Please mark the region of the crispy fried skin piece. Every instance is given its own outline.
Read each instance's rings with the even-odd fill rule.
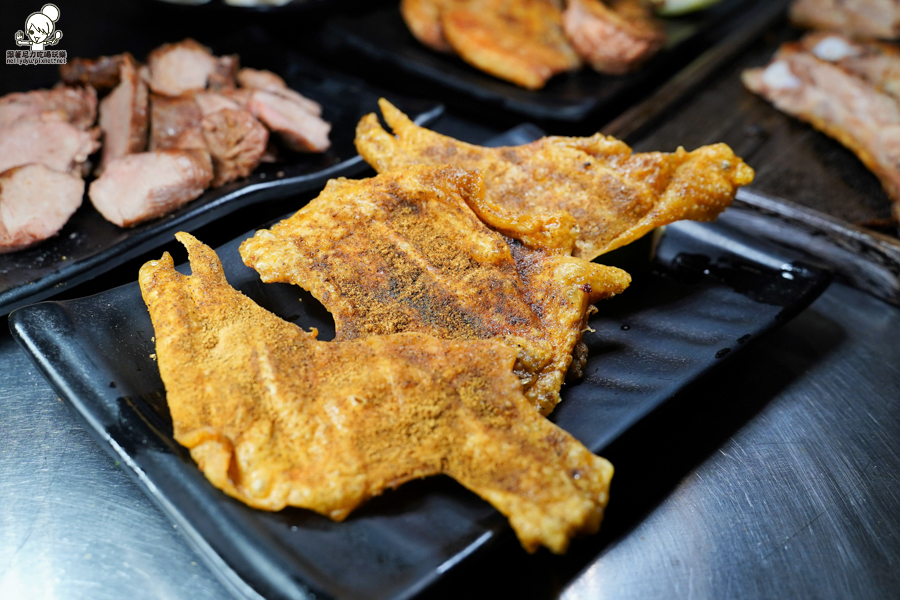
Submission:
[[[724,144],[705,146],[690,153],[681,148],[674,153],[633,153],[624,142],[598,134],[588,138],[546,137],[525,146],[488,148],[465,143],[420,127],[383,98],[379,103],[386,121],[397,137],[385,132],[374,113],[363,117],[357,128],[356,147],[365,160],[380,173],[398,169],[414,164],[449,164],[466,169],[477,169],[485,175],[486,201],[504,210],[506,225],[498,226],[489,220],[484,221],[509,236],[540,247],[542,243],[522,237],[535,225],[532,217],[535,212],[558,215],[557,233],[567,227],[560,212],[569,212],[580,228],[573,255],[588,260],[636,240],[656,227],[684,219],[703,221],[712,220],[731,203],[738,188],[752,181],[754,172]]]
[[[599,72],[610,74],[624,74],[637,68],[658,51],[667,40],[661,22],[654,18],[648,2],[641,0],[568,0],[563,19],[565,33],[580,56]]]
[[[320,196],[290,218],[242,243],[241,254],[245,263],[258,271],[265,282],[290,282],[310,291],[334,315],[338,341],[408,331],[452,339],[476,339],[499,338],[518,349],[516,371],[532,404],[546,415],[559,401],[559,391],[571,360],[572,348],[580,341],[590,304],[623,291],[631,281],[628,273],[561,254],[532,250],[485,227],[467,204],[483,195],[482,177],[451,167],[414,166],[401,173],[391,173],[364,180],[331,180]]]
[[[208,479],[221,490],[255,508],[277,511],[289,505],[311,509],[339,521],[368,499],[412,479],[444,473],[482,497],[508,517],[524,548],[533,552],[541,544],[558,553],[564,552],[572,535],[597,531],[607,502],[612,466],[531,409],[512,370],[516,352],[497,341],[448,341],[413,333],[373,337],[351,342],[318,342],[314,335],[271,314],[228,285],[215,252],[185,233],[175,235],[189,249],[192,276],[177,273],[168,254],[140,269],[140,285],[154,324],[159,369],[166,389],[176,440],[187,448]]]
[[[413,36],[423,44],[437,51],[451,53],[453,50],[444,35],[441,23],[441,13],[444,7],[454,0],[401,0],[400,9],[402,17]]]
[[[443,33],[447,41],[463,60],[492,75],[532,90],[542,88],[553,75],[578,68],[582,62],[566,38],[562,26],[562,13],[554,0],[456,0],[444,6],[440,13]]]

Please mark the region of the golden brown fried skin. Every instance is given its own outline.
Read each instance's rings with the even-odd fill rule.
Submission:
[[[447,339],[500,339],[518,350],[515,369],[532,404],[546,415],[559,401],[559,391],[572,358],[571,353],[585,329],[588,309],[593,303],[621,292],[631,283],[628,273],[568,256],[528,249],[485,227],[466,202],[476,203],[483,193],[482,178],[453,167],[414,166],[401,173],[390,173],[366,180],[331,180],[320,196],[286,220],[242,243],[240,251],[245,263],[259,272],[264,282],[290,282],[310,291],[334,316],[338,341],[409,331]]]
[[[383,98],[379,103],[385,119],[395,135],[385,132],[374,114],[366,115],[357,126],[356,146],[362,157],[380,173],[415,164],[448,164],[484,173],[487,202],[504,210],[505,220],[517,221],[524,229],[513,226],[497,226],[503,233],[532,245],[544,246],[537,240],[524,238],[522,234],[535,224],[524,226],[536,212],[543,215],[569,213],[580,228],[573,255],[588,260],[636,240],[656,227],[684,219],[711,221],[732,202],[738,188],[751,182],[755,172],[725,144],[706,145],[690,153],[680,148],[674,153],[635,153],[623,142],[599,134],[586,138],[546,137],[524,146],[488,148],[465,143],[418,126]],[[558,233],[564,229],[564,221],[560,219]],[[560,235],[552,244],[558,244],[564,236]],[[484,219],[489,226],[495,227],[491,220]]]
[[[553,75],[578,68],[580,59],[565,37],[562,25],[562,14],[555,0],[455,0],[444,6],[440,14],[443,34],[449,44],[463,60],[492,75],[532,90],[542,88]]]
[[[374,337],[352,342],[325,342],[259,307],[227,283],[216,253],[188,234],[175,235],[190,250],[191,277],[175,272],[170,254],[143,266],[139,282],[154,325],[159,369],[164,383],[177,441],[189,449],[200,469],[217,488],[255,508],[277,511],[288,505],[311,509],[339,521],[369,498],[412,479],[445,473],[479,495],[508,517],[524,548],[533,552],[541,544],[556,552],[564,552],[572,535],[597,531],[607,502],[612,466],[533,410],[511,370],[517,353],[498,341],[448,341],[414,333]]]
[[[454,0],[401,0],[400,7],[401,15],[410,31],[421,43],[435,50],[448,53],[454,51],[444,36],[441,20],[441,13],[445,6]]]
[[[649,3],[642,0],[568,0],[563,19],[565,33],[580,56],[599,72],[610,74],[624,74],[637,68],[658,51],[667,40],[661,22],[653,16]]]

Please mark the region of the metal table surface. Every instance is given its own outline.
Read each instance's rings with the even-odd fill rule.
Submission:
[[[600,535],[575,542],[568,556],[528,555],[511,544],[499,548],[492,560],[464,566],[425,595],[431,597],[471,596],[595,598],[892,598],[900,585],[900,488],[897,484],[900,464],[900,311],[846,286],[835,284],[804,313],[780,330],[760,340],[628,431],[604,453],[618,467],[607,518]],[[97,446],[3,328],[0,344],[0,599],[222,599],[228,594],[124,470]]]

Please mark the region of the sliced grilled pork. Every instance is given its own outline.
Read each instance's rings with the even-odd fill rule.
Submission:
[[[871,84],[878,90],[886,93],[900,101],[900,48],[891,44],[875,42],[856,42],[840,34],[832,33],[813,33],[804,37],[800,43],[803,48],[822,60],[831,62]]]
[[[206,152],[197,150],[164,150],[126,155],[110,163],[104,173],[90,185],[89,196],[95,208],[108,220],[121,227],[129,227],[150,219],[165,215],[201,195],[211,182],[213,174],[210,158]]]
[[[218,93],[232,101],[243,108],[247,108],[248,105],[252,96],[253,90],[248,88],[237,88],[235,89],[228,89],[219,91]]]
[[[149,150],[177,149],[205,149],[205,143],[202,132],[202,119],[203,115],[199,106],[192,95],[187,95],[176,97],[170,97],[151,94],[151,128]]]
[[[146,148],[148,125],[148,87],[139,75],[139,66],[128,54],[120,64],[120,81],[113,91],[100,102],[100,127],[103,133],[103,149],[99,172],[103,171],[110,162],[124,155],[142,151]]]
[[[600,73],[621,74],[634,70],[660,49],[666,38],[660,23],[654,18],[648,5],[640,0],[568,0],[568,5],[563,15],[563,26],[569,40],[581,57]]]
[[[215,92],[196,92],[193,97],[203,116],[207,116],[224,109],[239,110],[243,108],[246,104],[240,104],[230,97],[221,93]]]
[[[836,139],[856,154],[864,164],[878,176],[887,193],[894,201],[894,215],[900,218],[900,118],[900,108],[892,97],[875,89],[872,85],[832,63],[820,59],[797,44],[785,44],[767,67],[748,70],[743,75],[743,81],[749,89],[770,101],[780,110],[810,123],[818,129]]]
[[[259,164],[266,150],[269,134],[268,130],[246,110],[225,108],[205,116],[202,123],[204,138],[213,163],[214,175],[211,186],[216,187],[239,178],[248,176]]]
[[[839,32],[857,38],[875,38],[892,39],[900,37],[900,3],[896,0],[795,0],[790,9],[790,16],[793,23],[801,27]]]
[[[242,68],[237,75],[237,79],[241,86],[245,88],[263,90],[283,97],[296,103],[315,116],[322,116],[322,107],[318,103],[305,97],[287,86],[286,82],[279,76],[271,71]]]
[[[189,38],[179,43],[163,45],[150,53],[147,60],[150,73],[150,87],[156,93],[171,96],[178,96],[188,92],[206,89],[211,74],[217,73],[219,62],[207,48]]]
[[[34,163],[38,163],[61,172],[68,172],[80,168],[90,155],[99,148],[96,130],[84,131],[65,121],[53,120],[21,120],[0,130],[0,172],[18,166]]]
[[[237,84],[237,77],[240,67],[240,63],[239,56],[235,54],[217,57],[217,62],[216,69],[209,75],[208,82],[208,86],[215,91],[235,88]]]
[[[59,70],[62,81],[67,85],[90,86],[101,92],[115,88],[120,83],[120,67],[125,60],[135,63],[133,56],[129,52],[112,56],[103,56],[93,59],[74,58],[65,64],[60,65]]]
[[[252,114],[261,121],[273,132],[277,134],[282,141],[289,149],[300,152],[323,152],[329,148],[330,144],[329,138],[330,124],[308,111],[301,105],[283,96],[257,89],[253,91],[248,106]]]
[[[97,115],[97,96],[93,87],[79,88],[58,86],[52,89],[9,94],[0,98],[0,129],[9,126],[21,120],[35,119],[67,121],[77,127],[86,130],[93,126]]]
[[[84,181],[76,175],[56,171],[40,164],[32,164],[13,168],[0,173],[0,253],[7,253],[25,248],[55,235],[81,205],[84,192]]]

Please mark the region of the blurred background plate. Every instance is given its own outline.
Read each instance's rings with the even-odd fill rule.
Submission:
[[[496,78],[469,65],[458,57],[433,51],[417,41],[408,30],[399,12],[399,0],[377,3],[367,11],[332,17],[321,37],[321,46],[345,67],[392,77],[394,86],[403,85],[437,87],[442,91],[441,100],[478,114],[491,110],[500,113],[509,111],[544,124],[551,121],[576,123],[600,112],[608,119],[628,106],[639,96],[659,85],[701,51],[714,44],[730,31],[757,18],[757,13],[778,14],[788,3],[784,0],[725,0],[709,9],[682,17],[665,19],[668,43],[658,54],[636,72],[622,76],[602,75],[587,67],[575,72],[556,76],[541,90],[531,91]]]

